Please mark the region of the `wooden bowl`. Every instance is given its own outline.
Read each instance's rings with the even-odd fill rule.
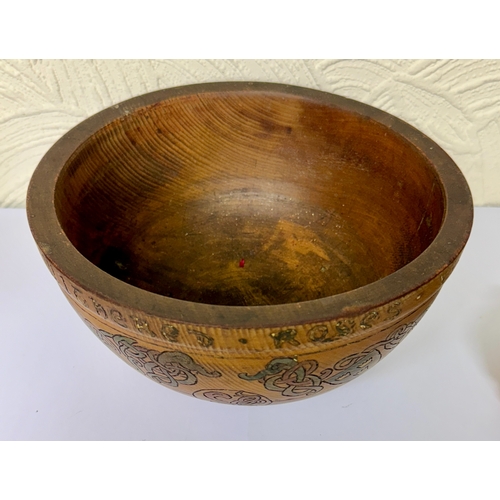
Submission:
[[[463,174],[441,148],[417,130],[389,114],[360,103],[323,92],[284,85],[261,83],[214,83],[168,89],[137,97],[102,111],[71,130],[50,149],[36,169],[29,188],[27,208],[31,230],[46,263],[70,303],[99,339],[126,361],[154,381],[203,400],[253,405],[293,401],[327,391],[357,377],[397,346],[428,309],[459,258],[471,230],[473,211],[471,196]]]

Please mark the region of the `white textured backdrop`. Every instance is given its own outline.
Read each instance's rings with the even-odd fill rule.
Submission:
[[[0,60],[0,207],[23,207],[29,178],[41,157],[60,136],[87,117],[113,104],[131,97],[162,88],[194,83],[229,80],[249,80],[287,83],[328,91],[367,103],[396,115],[419,129],[443,147],[457,163],[469,181],[476,205],[500,205],[500,60],[182,60]]]

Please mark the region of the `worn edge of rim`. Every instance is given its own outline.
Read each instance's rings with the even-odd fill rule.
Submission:
[[[37,245],[51,250],[46,254],[68,277],[96,295],[120,306],[183,323],[226,328],[271,328],[281,325],[295,325],[332,320],[339,317],[355,316],[411,293],[436,277],[458,258],[468,240],[472,226],[473,207],[470,189],[460,169],[441,147],[420,131],[397,117],[366,104],[333,94],[317,90],[281,84],[256,82],[215,82],[169,88],[138,96],[112,106],[88,118],[62,136],[49,150],[37,166],[28,188],[27,211],[30,228]],[[54,191],[60,171],[77,148],[100,128],[121,117],[164,100],[191,94],[228,91],[260,91],[280,93],[310,99],[370,118],[388,127],[419,150],[435,169],[442,184],[445,198],[445,210],[442,227],[430,245],[417,258],[388,276],[362,287],[340,294],[314,300],[284,304],[256,306],[226,306],[183,301],[146,291],[112,277],[90,262],[72,245],[59,224],[54,205]]]

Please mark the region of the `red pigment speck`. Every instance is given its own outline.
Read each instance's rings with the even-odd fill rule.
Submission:
[[[239,267],[242,268],[245,266],[245,260],[243,259],[241,259],[239,263]]]

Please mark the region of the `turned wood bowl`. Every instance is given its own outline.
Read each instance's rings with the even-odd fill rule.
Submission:
[[[31,230],[45,262],[72,306],[98,338],[128,363],[154,381],[200,399],[238,405],[262,405],[297,400],[330,390],[359,376],[399,345],[428,309],[457,262],[471,231],[473,212],[471,194],[462,173],[442,149],[418,130],[389,114],[358,102],[319,91],[277,84],[237,82],[195,85],[158,91],[122,102],[89,118],[62,137],[42,159],[31,180],[26,204]]]

